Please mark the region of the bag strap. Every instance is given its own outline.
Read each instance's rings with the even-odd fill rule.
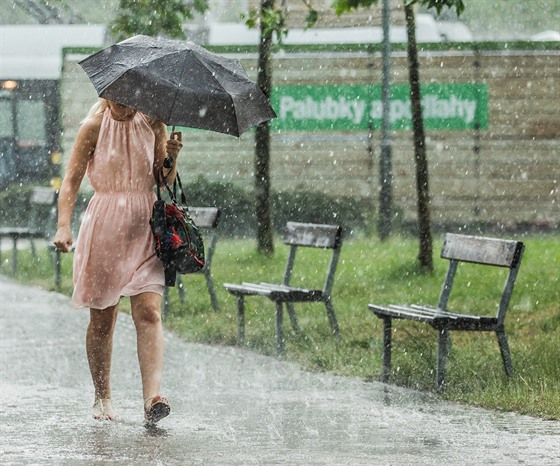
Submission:
[[[174,182],[174,188],[173,188],[175,199],[176,197],[176,193],[177,183],[180,189],[181,201],[181,205],[187,206],[187,202],[186,198],[179,174],[180,173],[176,172],[176,176]]]
[[[167,176],[163,176],[163,166],[160,170],[160,174],[158,178],[162,180],[162,183],[157,180],[156,184],[157,192],[157,199],[162,200],[160,184],[165,184],[164,185],[168,193],[170,198],[173,203],[177,203],[177,184],[180,189],[180,197],[181,205],[188,209],[186,197],[184,191],[178,170],[176,174],[173,184],[173,191],[167,182]]]

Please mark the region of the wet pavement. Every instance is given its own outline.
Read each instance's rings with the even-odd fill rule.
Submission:
[[[0,276],[0,463],[8,465],[83,465],[118,464],[143,465],[384,465],[437,464],[560,465],[560,423],[507,413],[494,412],[442,401],[433,395],[360,380],[304,372],[295,365],[235,348],[185,343],[172,333],[166,332],[166,365],[163,393],[172,401],[172,414],[153,429],[143,427],[140,379],[136,358],[135,334],[130,315],[120,315],[115,335],[112,383],[114,405],[120,420],[114,423],[94,421],[91,417],[93,394],[84,348],[88,311],[73,311],[67,297],[16,284]]]

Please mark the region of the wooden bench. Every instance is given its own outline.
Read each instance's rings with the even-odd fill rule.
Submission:
[[[205,247],[205,257],[206,263],[203,269],[199,273],[204,274],[209,295],[211,300],[211,304],[214,310],[219,310],[219,304],[217,298],[211,273],[211,269],[216,243],[218,238],[217,233],[217,228],[219,224],[221,212],[220,208],[210,207],[189,207],[189,212],[198,227],[203,231]],[[186,294],[182,279],[180,274],[178,274],[176,283],[181,303],[186,303]],[[163,319],[169,314],[169,289],[167,286],[164,291],[163,306]]]
[[[227,291],[237,297],[238,323],[238,343],[243,344],[245,333],[245,317],[244,300],[246,296],[263,296],[275,302],[276,353],[280,356],[284,354],[283,322],[283,305],[286,304],[287,309],[292,327],[296,333],[300,332],[293,304],[297,302],[321,302],[325,303],[327,314],[333,335],[339,336],[339,328],[332,302],[331,293],[342,241],[342,227],[335,225],[328,225],[292,222],[287,222],[284,242],[290,248],[282,284],[260,283],[224,284]],[[290,281],[294,268],[294,264],[298,247],[307,247],[318,248],[332,251],[331,257],[324,284],[323,289],[308,289],[290,286]],[[309,264],[305,264],[299,268],[309,267]]]
[[[378,317],[383,320],[383,356],[382,381],[387,382],[390,374],[391,364],[392,319],[404,319],[427,323],[437,331],[437,362],[435,386],[436,391],[443,390],[445,382],[445,369],[446,359],[450,346],[450,331],[476,331],[496,333],[505,371],[508,377],[512,375],[512,363],[504,326],[505,319],[524,250],[524,244],[518,241],[452,234],[446,234],[441,257],[450,261],[439,299],[437,307],[414,305],[385,305],[369,304],[369,309]],[[447,308],[457,267],[460,262],[471,263],[508,268],[509,270],[500,300],[496,315],[492,316],[479,316],[468,313],[456,313]]]
[[[11,273],[15,276],[17,270],[18,260],[18,244],[19,240],[29,240],[33,256],[36,257],[35,239],[47,239],[55,233],[51,231],[53,227],[54,215],[56,215],[57,191],[48,187],[34,187],[29,198],[30,208],[29,218],[26,226],[9,226],[0,228],[0,252],[2,239],[11,239],[12,245]],[[38,221],[37,210],[43,206],[51,206],[48,222],[44,222]]]

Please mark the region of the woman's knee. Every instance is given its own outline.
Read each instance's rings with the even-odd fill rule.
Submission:
[[[159,307],[152,303],[142,303],[135,306],[132,311],[132,315],[134,322],[136,326],[143,325],[160,325],[161,319],[160,311]]]

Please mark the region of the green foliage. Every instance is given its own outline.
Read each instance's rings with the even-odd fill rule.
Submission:
[[[186,3],[182,0],[120,0],[118,13],[116,18],[110,25],[111,32],[116,42],[137,34],[152,36],[164,35],[173,38],[186,38],[181,26],[185,20],[193,18],[193,10],[203,13],[208,9],[208,0],[194,0],[194,2]]]
[[[23,227],[28,225],[29,221],[31,207],[29,201],[29,200],[33,186],[29,185],[11,185],[0,192],[0,225],[4,226],[19,226]]]
[[[318,19],[318,13],[315,9],[310,9],[305,19],[306,29],[310,28],[314,26]]]
[[[408,3],[412,5],[417,4],[427,8],[434,8],[439,15],[444,8],[454,9],[459,16],[464,10],[465,6],[463,0],[409,0]]]
[[[343,13],[350,12],[352,9],[356,9],[360,7],[364,7],[365,8],[370,7],[374,4],[378,4],[379,0],[335,0],[332,5],[338,15],[342,15]]]
[[[263,24],[264,26],[264,35],[275,35],[278,43],[281,44],[284,37],[288,35],[289,31],[286,26],[286,13],[284,8],[264,8],[261,13],[260,9],[253,8],[246,14],[242,14],[241,18],[245,23],[248,28],[256,28]],[[309,0],[302,0],[308,9],[308,13],[305,19],[306,29],[311,27],[318,21],[318,13],[313,7]]]
[[[367,205],[365,201],[347,197],[332,197],[320,192],[297,190],[291,192],[285,192],[273,193],[272,203],[273,207],[273,222],[281,231],[287,220],[325,224],[341,224],[347,233],[353,230],[370,231],[370,227],[373,223],[372,218],[374,214],[372,207]]]
[[[412,5],[417,4],[427,8],[434,8],[438,14],[445,8],[455,9],[458,15],[462,13],[465,7],[463,0],[408,0],[407,4]],[[335,9],[337,15],[341,15],[352,10],[361,7],[366,8],[378,3],[380,0],[335,0],[332,5]]]
[[[263,10],[262,14],[258,9],[252,9],[246,14],[241,15],[241,19],[245,21],[246,26],[249,28],[257,28],[262,24],[264,28],[263,32],[265,36],[269,35],[271,36],[276,35],[277,43],[282,43],[282,39],[287,35],[287,29],[285,25],[285,15],[282,9],[268,8]]]
[[[271,203],[273,215],[273,224],[277,233],[281,233],[287,221],[296,221],[322,223],[333,223],[342,225],[348,233],[352,230],[369,231],[369,225],[373,223],[371,210],[363,201],[359,201],[353,198],[335,197],[327,196],[319,192],[296,190],[292,192],[271,192]],[[210,182],[202,176],[185,186],[189,205],[218,207],[222,209],[220,229],[226,236],[255,236],[256,220],[253,194],[230,183],[220,183]]]

